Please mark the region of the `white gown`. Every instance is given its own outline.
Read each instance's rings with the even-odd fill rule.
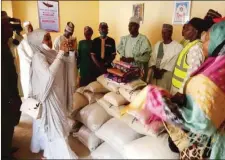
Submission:
[[[33,54],[33,51],[28,43],[26,39],[23,39],[17,48],[20,61],[20,79],[23,92],[24,98],[28,98],[29,92],[30,73],[30,66]]]
[[[70,53],[70,57],[66,57],[61,53],[54,55],[57,52],[53,51],[47,56],[41,53],[35,53],[32,60],[32,77],[31,82],[32,88],[32,92],[35,98],[39,100],[45,102],[42,102],[43,109],[42,116],[40,120],[34,120],[33,127],[33,133],[31,147],[31,151],[35,153],[39,152],[40,150],[44,150],[44,156],[48,159],[76,159],[78,158],[74,152],[71,149],[68,142],[69,131],[69,127],[67,119],[67,110],[71,103],[72,98],[71,98],[74,87],[74,81],[69,81],[70,77],[74,77],[74,64],[75,60],[74,53]]]

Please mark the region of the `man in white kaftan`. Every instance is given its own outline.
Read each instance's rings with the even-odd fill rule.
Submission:
[[[172,25],[166,24],[164,24],[162,30],[162,35],[163,41],[161,41],[157,42],[155,46],[151,57],[149,63],[149,68],[148,81],[152,84],[156,85],[170,91],[171,87],[172,77],[177,58],[180,52],[183,48],[181,44],[180,44],[176,41],[172,40],[172,35],[173,29]]]
[[[67,100],[72,101],[72,95],[74,88],[74,79],[70,77],[74,77],[74,52],[70,52],[68,56],[66,56],[66,43],[62,44],[59,53],[51,49],[51,39],[50,34],[43,30],[39,29],[28,35],[28,41],[32,49],[35,53],[32,59],[31,93],[32,97],[38,100],[42,103],[42,111],[41,118],[37,120],[34,120],[33,127],[33,133],[31,145],[31,151],[35,153],[39,152],[40,150],[44,150],[44,156],[48,159],[77,159],[77,157],[70,147],[68,143],[69,129],[67,118],[67,111],[71,106],[72,103]]]

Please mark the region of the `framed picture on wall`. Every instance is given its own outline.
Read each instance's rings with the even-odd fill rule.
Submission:
[[[144,3],[140,3],[142,4],[135,4],[133,5],[133,9],[132,16],[135,16],[139,18],[142,23],[143,23],[144,19]]]
[[[189,22],[190,17],[191,1],[175,1],[174,4],[174,8],[173,17],[172,24],[185,24],[188,20]]]
[[[55,0],[51,0],[53,1],[38,1],[38,8],[39,24],[40,28],[46,30],[50,32],[58,32],[60,31],[59,24],[59,1]]]

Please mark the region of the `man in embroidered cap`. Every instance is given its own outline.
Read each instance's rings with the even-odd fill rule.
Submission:
[[[203,54],[201,38],[201,33],[208,30],[208,26],[207,22],[200,18],[195,17],[190,20],[187,24],[184,33],[184,38],[189,41],[189,42],[180,53],[177,60],[173,75],[172,82],[172,86],[171,90],[172,94],[176,94],[179,99],[179,95],[183,94],[183,91],[185,84],[190,77],[191,74],[198,69],[205,59],[205,57]]]
[[[104,73],[106,73],[107,68],[111,68],[111,64],[114,59],[116,54],[116,50],[115,43],[114,39],[108,36],[108,27],[107,23],[103,22],[102,21],[99,25],[99,29],[100,37],[98,37],[93,40],[91,52],[91,56],[93,63],[93,72],[92,72],[94,76],[93,78],[97,78],[99,76]]]
[[[77,50],[77,41],[76,37],[72,37],[72,36],[74,32],[74,24],[72,22],[68,22],[64,31],[64,34],[60,36],[56,37],[56,38],[53,45],[53,49],[56,49],[54,50],[59,51],[60,46],[61,42],[65,40],[66,38],[71,44],[72,42],[72,50],[78,51]]]
[[[143,75],[143,79],[146,80],[147,73],[148,67],[148,63],[152,49],[151,50],[151,45],[147,37],[146,36],[139,33],[140,23],[140,19],[137,17],[134,16],[130,18],[129,24],[128,26],[130,34],[126,36],[121,37],[120,43],[119,44],[117,48],[117,51],[120,56],[122,61],[130,63],[133,63],[137,65],[141,68],[144,73]]]
[[[173,30],[173,26],[169,24],[163,24],[162,31],[162,37],[163,41],[160,41],[155,44],[154,49],[152,53],[152,55],[149,61],[149,71],[148,78],[147,82],[151,82],[150,83],[161,87],[169,91],[170,91],[171,87],[171,84],[173,73],[177,58],[180,52],[183,48],[183,46],[176,41],[172,39]]]
[[[1,151],[2,157],[2,159],[14,159],[11,154],[13,150],[12,149],[12,140],[13,136],[14,128],[19,122],[20,117],[21,113],[20,111],[21,101],[18,90],[17,85],[17,81],[18,77],[16,71],[12,54],[8,45],[9,38],[13,36],[13,31],[12,24],[9,22],[16,19],[8,17],[6,12],[2,11],[1,20],[2,32],[1,47],[1,57],[2,59],[1,64],[2,69],[1,72],[1,80],[2,86],[1,90],[2,94],[1,101],[2,99],[1,108],[2,115],[1,120],[1,125],[2,129],[1,133],[2,137],[1,141],[2,145],[3,146]],[[16,21],[19,22],[18,18]]]

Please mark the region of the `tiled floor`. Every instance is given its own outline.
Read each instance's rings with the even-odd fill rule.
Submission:
[[[30,145],[32,133],[32,120],[29,116],[25,115],[22,115],[20,120],[20,124],[16,127],[13,140],[13,146],[19,147],[19,150],[14,154],[16,158],[21,159],[40,159],[42,155],[42,153],[36,154],[30,152]],[[70,138],[69,136],[69,142],[72,149],[79,157],[80,158],[84,158],[88,156],[89,154],[89,152],[87,148],[79,141],[71,136]]]

